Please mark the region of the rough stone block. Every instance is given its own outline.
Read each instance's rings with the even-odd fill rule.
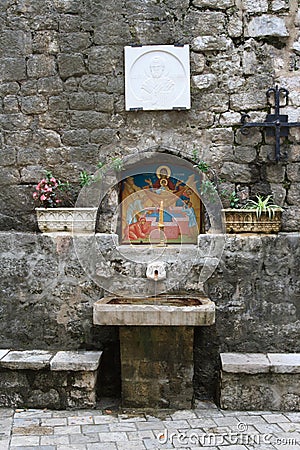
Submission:
[[[9,95],[3,98],[3,108],[4,112],[9,114],[11,113],[15,113],[19,112],[19,104],[18,100],[16,96]]]
[[[60,76],[64,79],[74,76],[78,76],[82,75],[86,73],[86,70],[83,58],[81,54],[62,54],[58,55],[58,65]]]
[[[241,92],[236,94],[232,94],[230,98],[231,102],[230,104],[232,109],[239,112],[243,110],[255,110],[258,108],[265,108],[265,99],[260,90],[249,89],[249,91]],[[252,116],[251,115],[251,120],[254,120]]]
[[[269,371],[270,365],[268,357],[266,355],[257,353],[221,353],[220,355],[222,367],[222,371],[230,373],[247,373],[251,374],[264,373],[268,373]]]
[[[46,94],[52,96],[58,95],[59,94],[63,92],[63,85],[62,81],[59,77],[53,76],[54,77],[43,78],[39,79],[37,85],[37,92],[40,94]]]
[[[243,0],[243,8],[248,12],[258,13],[267,12],[268,10],[268,0]]]
[[[204,74],[202,75],[196,75],[192,77],[193,82],[196,88],[200,90],[206,89],[208,88],[212,88],[217,85],[217,78],[215,75],[211,74]]]
[[[286,27],[284,19],[274,16],[265,14],[261,16],[255,17],[249,22],[245,35],[251,37],[268,37],[270,36],[282,38],[286,38],[290,35]]]
[[[29,385],[27,377],[25,373],[23,372],[18,371],[14,370],[1,370],[0,375],[1,373],[0,380],[0,394],[2,394],[6,392],[16,391],[17,392],[21,389],[25,388],[25,389],[29,388]]]
[[[32,55],[27,62],[27,73],[29,77],[36,78],[47,77],[56,75],[56,69],[55,60],[53,56],[39,55]]]
[[[46,393],[43,386],[40,387],[44,389],[39,389],[31,391],[29,396],[25,403],[26,406],[30,408],[40,408],[59,409],[65,407],[66,405],[62,403],[60,397],[59,392],[55,388],[58,386],[54,386],[48,391]],[[51,434],[45,426],[46,430],[42,430],[47,434]]]
[[[53,358],[50,363],[50,367],[52,371],[94,371],[98,369],[100,362],[102,352],[92,351],[59,351]]]
[[[221,170],[221,175],[225,180],[233,182],[246,183],[250,183],[252,179],[252,175],[247,164],[240,164],[228,162],[225,162]]]
[[[102,75],[83,75],[81,79],[81,86],[85,91],[100,92],[105,91],[107,86],[107,77],[106,77]]]
[[[300,182],[300,163],[294,163],[287,166],[287,175],[289,180],[293,182]]]
[[[204,8],[212,8],[225,9],[229,8],[234,5],[234,0],[194,0],[193,4],[195,7]]]
[[[298,205],[299,203],[299,197],[300,187],[300,183],[293,183],[290,187],[288,191],[287,199],[289,205]]]
[[[72,130],[63,132],[62,141],[64,145],[75,146],[79,146],[87,144],[89,141],[89,131],[84,129],[81,129],[77,130]]]
[[[70,109],[77,110],[91,110],[95,109],[95,101],[94,96],[87,93],[73,93],[69,95],[69,99]]]
[[[32,42],[32,47],[33,53],[52,54],[57,54],[59,51],[58,39],[57,38],[58,34],[56,31],[52,30],[47,30],[49,31],[38,31],[34,34]]]
[[[20,180],[20,175],[18,170],[17,169],[13,169],[9,167],[3,167],[5,168],[0,168],[0,186],[18,184]]]
[[[87,391],[92,390],[95,388],[97,380],[97,371],[91,371],[87,372],[76,372],[72,380],[72,386],[83,389],[83,388],[87,390]]]
[[[6,30],[1,31],[0,36],[0,57],[12,57],[25,56],[31,53],[31,40],[30,33],[25,33],[24,31],[15,29],[11,30],[6,29]]]
[[[113,95],[111,95],[104,93],[98,93],[96,94],[95,95],[95,107],[96,111],[107,112],[112,112],[114,108],[114,99]]]
[[[91,408],[95,407],[96,403],[96,395],[95,391],[87,391],[79,389],[72,389],[68,394],[66,401],[65,408]]]
[[[72,115],[71,119],[71,123],[72,127],[77,128],[96,129],[100,128],[107,127],[109,120],[108,115],[104,113],[93,111],[75,111]]]
[[[24,80],[26,77],[26,63],[24,58],[2,58],[1,60],[0,73],[0,79],[3,81],[17,81]]]
[[[43,113],[47,111],[48,107],[46,99],[42,96],[38,95],[34,96],[23,97],[21,103],[21,111],[26,114],[39,114]]]
[[[232,41],[224,36],[201,36],[194,38],[192,42],[192,50],[197,52],[212,51],[223,51],[228,50],[230,49],[232,45]]]
[[[236,38],[242,36],[243,32],[243,23],[241,15],[240,15],[238,11],[237,13],[232,15],[229,20],[227,29],[229,37],[234,38]]]
[[[191,53],[191,69],[192,73],[196,73],[198,74],[203,72],[205,65],[205,56],[199,53]]]
[[[225,15],[223,12],[211,11],[189,11],[186,15],[184,19],[184,26],[190,31],[192,28],[194,36],[219,36],[225,32]]]
[[[59,36],[59,46],[62,53],[68,53],[81,52],[87,49],[91,44],[90,34],[85,32],[70,32],[68,33],[61,33]]]
[[[38,370],[48,367],[51,359],[55,353],[41,350],[32,350],[30,351],[10,351],[5,357],[0,360],[0,367],[12,369],[23,370],[27,369]]]

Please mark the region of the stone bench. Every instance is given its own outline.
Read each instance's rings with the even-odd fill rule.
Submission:
[[[221,353],[221,374],[220,397],[220,405],[222,409],[243,410],[265,410],[300,411],[300,353],[269,353],[265,354],[257,353]]]
[[[75,408],[92,408],[96,406],[96,384],[102,353],[101,351],[60,351],[56,352],[41,350],[20,351],[6,350],[0,350],[0,407],[22,407],[58,409]]]

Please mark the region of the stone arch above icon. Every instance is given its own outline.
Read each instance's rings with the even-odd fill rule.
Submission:
[[[190,109],[190,78],[189,45],[180,46],[172,45],[154,45],[152,46],[131,47],[129,46],[125,47],[125,98],[126,110],[155,110]]]

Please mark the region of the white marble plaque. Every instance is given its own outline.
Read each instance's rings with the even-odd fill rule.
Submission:
[[[137,109],[150,110],[190,109],[190,75],[189,46],[159,45],[135,47],[125,46],[125,100],[126,110],[133,110]]]

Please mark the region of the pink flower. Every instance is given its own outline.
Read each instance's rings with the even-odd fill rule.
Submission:
[[[43,193],[40,198],[41,201],[45,201],[47,198]]]
[[[38,194],[39,193],[35,192],[33,194],[33,199],[37,200],[36,199],[38,198]]]

